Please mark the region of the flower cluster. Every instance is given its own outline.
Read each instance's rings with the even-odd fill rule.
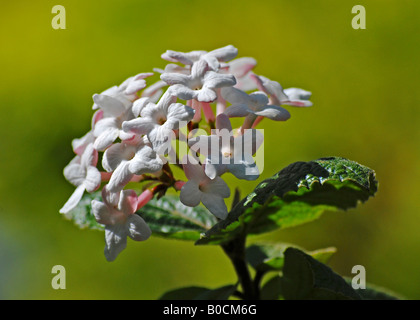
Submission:
[[[169,62],[163,69],[154,69],[155,73],[141,73],[129,78],[122,83],[93,96],[93,117],[90,131],[82,137],[71,142],[76,157],[64,168],[64,177],[77,188],[59,212],[66,214],[75,208],[85,193],[102,189],[102,201],[92,200],[92,211],[98,223],[105,225],[105,257],[111,262],[126,246],[127,236],[137,241],[146,240],[152,232],[139,213],[145,204],[155,197],[162,197],[170,187],[180,193],[180,200],[184,205],[194,207],[201,203],[219,219],[225,219],[228,213],[225,201],[230,195],[230,189],[221,176],[229,172],[239,179],[255,180],[260,173],[253,157],[263,140],[262,134],[256,127],[264,117],[278,122],[290,119],[290,114],[283,106],[311,107],[310,92],[296,88],[283,89],[280,84],[253,72],[257,60],[247,57],[237,58],[238,51],[232,44],[209,52],[205,51],[178,52],[169,50],[162,54],[162,58]],[[168,154],[174,154],[173,141],[186,141],[189,152],[180,159],[179,154],[175,151],[175,160]],[[184,171],[187,181],[176,179],[170,165],[176,165]],[[242,125],[233,131],[230,118],[244,117]],[[149,81],[156,73],[160,74],[160,79],[148,85]],[[127,188],[137,182],[140,191]]]

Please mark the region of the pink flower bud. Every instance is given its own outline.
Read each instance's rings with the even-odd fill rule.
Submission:
[[[180,181],[176,181],[174,184],[175,189],[179,191],[184,186],[186,182],[184,181],[178,180]]]

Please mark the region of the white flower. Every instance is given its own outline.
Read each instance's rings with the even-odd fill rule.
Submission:
[[[216,130],[212,130],[211,136],[199,136],[189,140],[189,145],[192,150],[206,156],[205,169],[205,173],[211,180],[225,173],[229,172],[239,179],[254,180],[259,177],[259,170],[253,158],[253,155],[261,145],[263,141],[263,137],[262,133],[254,129],[247,130],[241,135],[234,137],[230,121],[226,114],[219,114],[216,119]]]
[[[181,63],[185,65],[192,65],[196,62],[200,60],[204,60],[209,66],[212,70],[217,71],[220,66],[220,62],[226,62],[231,60],[235,58],[238,53],[238,49],[231,45],[226,46],[209,52],[203,51],[193,51],[186,53],[169,50],[166,51],[161,57],[166,60],[172,62],[177,62]]]
[[[91,143],[85,149],[82,156],[76,156],[64,169],[64,177],[77,188],[59,212],[65,214],[75,208],[81,199],[85,191],[92,192],[99,188],[101,181],[101,175],[96,166],[98,158],[98,154]]]
[[[224,113],[230,117],[247,117],[246,122],[253,122],[257,116],[262,116],[277,121],[284,121],[290,118],[290,113],[285,109],[276,105],[269,105],[269,100],[267,96],[264,92],[254,92],[248,95],[247,93],[235,88],[223,88],[221,91],[223,98],[233,104],[227,108]]]
[[[257,89],[256,83],[251,76],[253,74],[252,69],[256,66],[257,62],[254,58],[250,57],[243,57],[230,61],[226,66],[226,72],[234,75],[236,79],[237,83],[234,87],[243,91],[249,91]]]
[[[116,192],[122,190],[127,183],[132,179],[134,175],[140,175],[146,173],[154,173],[162,169],[163,162],[160,158],[147,142],[147,138],[144,138],[139,141],[134,140],[114,144],[105,151],[102,161],[102,165],[106,171],[113,172],[107,187],[109,191]]]
[[[112,194],[104,187],[102,192],[103,202],[93,200],[91,203],[93,213],[98,223],[105,225],[105,256],[108,261],[112,261],[126,248],[127,242],[127,236],[136,241],[143,241],[148,239],[151,234],[151,230],[144,220],[139,215],[134,214],[137,210],[137,196],[134,190],[124,190],[117,194]]]
[[[171,137],[174,136],[173,131],[185,126],[194,116],[194,109],[191,108],[180,103],[175,103],[177,98],[172,94],[170,89],[168,89],[156,105],[146,98],[139,99],[137,104],[132,108],[136,113],[139,112],[141,117],[133,119],[129,121],[125,121],[122,126],[124,131],[128,133],[133,132],[137,134],[146,134],[154,149],[159,153],[162,146],[167,147]]]
[[[311,96],[311,92],[302,89],[296,88],[291,88],[285,89],[277,82],[269,79],[263,76],[258,76],[252,73],[251,77],[256,83],[259,89],[263,91],[270,96],[270,103],[277,105],[288,105],[298,107],[308,107],[312,106],[312,102],[309,100]]]
[[[138,98],[136,94],[137,92],[146,87],[146,82],[144,79],[153,75],[153,73],[141,73],[127,79],[121,84],[118,86],[114,86],[102,92],[101,95],[105,95],[116,99],[126,105]],[[95,100],[92,108],[96,109],[100,107]]]
[[[228,213],[224,198],[228,198],[230,195],[230,190],[227,184],[219,177],[212,179],[208,178],[204,171],[204,167],[188,156],[188,159],[184,159],[183,164],[184,171],[186,176],[189,180],[182,186],[180,194],[180,200],[184,205],[192,207],[199,205],[200,201],[212,214],[221,219],[225,219]]]
[[[217,96],[216,89],[224,87],[230,87],[236,84],[235,76],[228,74],[221,74],[210,70],[208,63],[204,60],[199,60],[192,65],[190,76],[189,75],[178,73],[165,73],[161,74],[161,79],[171,86],[172,90],[176,96],[183,100],[188,100],[195,99],[202,102],[212,102],[216,100]]]
[[[109,147],[117,138],[124,140],[132,138],[134,134],[130,134],[122,130],[122,122],[133,119],[134,117],[131,107],[131,105],[125,105],[118,99],[102,94],[97,94],[93,96],[93,100],[100,106],[104,113],[104,117],[95,123],[93,133],[96,138],[94,145],[95,149],[102,151]]]

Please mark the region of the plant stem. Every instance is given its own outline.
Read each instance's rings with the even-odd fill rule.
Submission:
[[[252,281],[247,264],[245,258],[245,237],[241,237],[233,240],[227,243],[222,245],[222,248],[227,255],[230,259],[234,267],[235,271],[237,275],[243,291],[243,300],[253,300],[258,299],[258,295],[255,291],[255,287]]]

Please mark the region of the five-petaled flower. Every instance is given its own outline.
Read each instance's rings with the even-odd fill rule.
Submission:
[[[205,173],[204,165],[201,165],[198,160],[190,156],[184,158],[183,162],[183,166],[185,174],[188,179],[188,181],[182,186],[180,194],[180,200],[184,205],[192,207],[199,205],[200,201],[212,214],[221,219],[225,219],[228,213],[224,198],[228,198],[230,195],[230,190],[226,182],[219,177],[215,177],[214,179],[210,179]]]
[[[91,206],[93,214],[97,222],[105,226],[105,248],[104,252],[107,260],[111,261],[115,260],[119,253],[125,249],[127,244],[127,236],[136,241],[143,241],[148,239],[151,234],[151,230],[142,217],[134,213],[137,211],[138,199],[136,192],[133,190],[123,190],[118,194],[114,194],[110,192],[104,187],[102,194],[103,202],[92,200]]]

